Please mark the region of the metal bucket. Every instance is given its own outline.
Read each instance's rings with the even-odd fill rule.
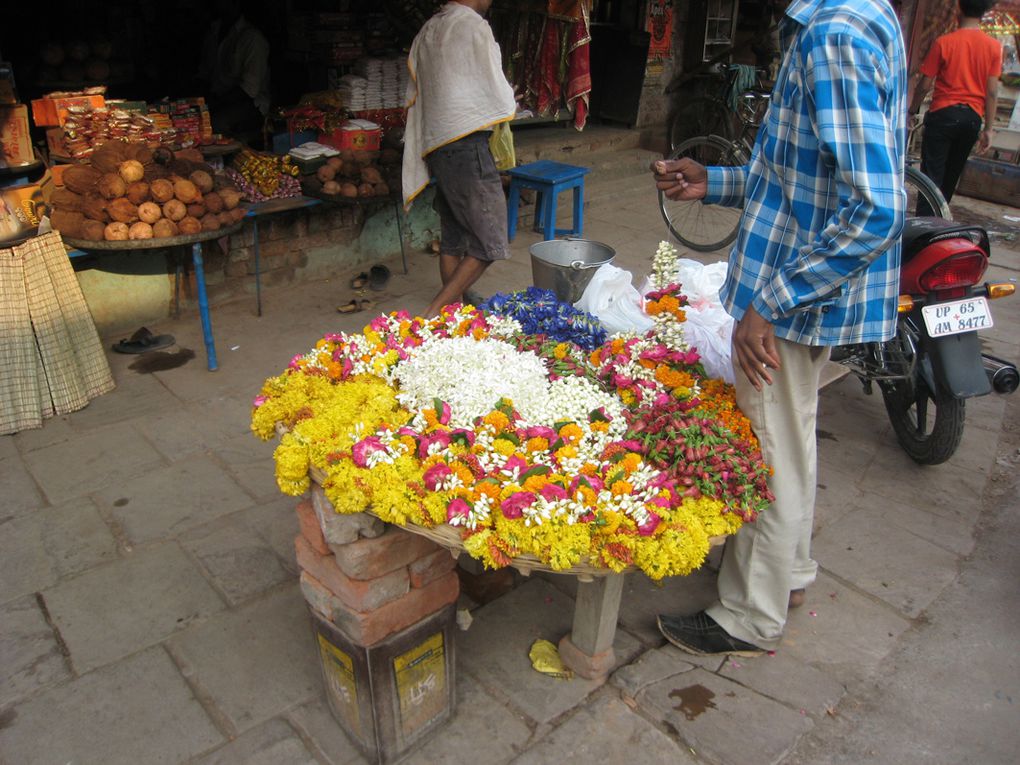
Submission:
[[[590,240],[566,238],[566,239],[542,241],[531,246],[530,251],[534,286],[544,289],[552,290],[560,301],[572,304],[580,298],[595,272],[602,265],[611,263],[615,256],[615,250],[607,245]]]

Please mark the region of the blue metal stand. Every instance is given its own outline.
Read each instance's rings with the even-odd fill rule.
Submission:
[[[192,256],[197,286],[199,309],[207,355],[207,363],[209,371],[215,371],[218,367],[206,289],[202,251],[202,242],[197,242],[192,245]]]
[[[509,170],[510,180],[508,200],[508,237],[512,242],[516,233],[521,188],[525,188],[537,191],[535,219],[535,231],[542,231],[545,241],[560,235],[579,236],[583,235],[583,201],[584,177],[591,169],[547,160],[541,160]],[[571,228],[561,229],[556,228],[556,207],[559,193],[568,189],[573,191],[573,220]]]

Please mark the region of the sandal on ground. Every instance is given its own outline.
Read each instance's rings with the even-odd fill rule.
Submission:
[[[172,345],[176,342],[173,335],[153,335],[148,328],[143,327],[138,330],[128,339],[123,339],[111,347],[113,351],[126,354],[140,354],[164,348]]]
[[[391,272],[386,266],[380,265],[371,266],[368,277],[370,288],[377,291],[384,289],[390,278]]]
[[[337,307],[337,312],[345,314],[359,312],[363,309],[357,300],[352,299],[348,303],[338,306]]]
[[[360,310],[369,310],[374,309],[376,305],[375,301],[368,299],[363,299],[358,301]]]
[[[366,272],[362,272],[352,278],[350,285],[354,290],[362,289],[369,284],[369,277]]]

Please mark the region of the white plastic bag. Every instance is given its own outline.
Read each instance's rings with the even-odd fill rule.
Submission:
[[[681,287],[681,292],[688,297],[689,303],[685,308],[686,320],[682,326],[688,343],[697,348],[706,372],[710,377],[724,380],[732,385],[735,380],[731,355],[731,339],[734,322],[732,317],[724,309],[719,299],[719,291],[726,277],[727,265],[724,261],[705,265],[690,259],[678,259],[675,280]],[[645,294],[652,288],[646,283]]]
[[[633,286],[630,272],[609,264],[604,264],[596,271],[581,297],[573,306],[598,318],[608,333],[627,332],[643,333],[652,328],[653,322],[642,310],[643,303],[641,293]]]

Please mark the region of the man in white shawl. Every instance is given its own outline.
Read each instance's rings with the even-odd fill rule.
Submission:
[[[428,318],[438,315],[444,306],[464,300],[464,294],[494,260],[509,258],[506,202],[500,177],[488,145],[492,127],[513,118],[516,108],[514,91],[502,72],[500,49],[484,16],[493,0],[452,0],[427,21],[412,43],[408,63],[410,71],[402,181],[405,208],[428,185],[430,178],[436,182],[435,207],[441,222],[440,273],[443,287],[423,314]]]

